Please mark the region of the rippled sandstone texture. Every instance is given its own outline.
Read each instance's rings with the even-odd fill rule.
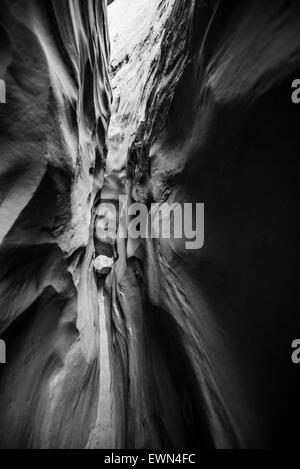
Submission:
[[[71,448],[86,447],[92,427],[96,423],[99,395],[99,332],[98,293],[92,263],[94,256],[93,230],[96,204],[102,186],[106,155],[106,136],[110,113],[111,94],[108,74],[109,44],[107,31],[105,2],[89,0],[21,0],[1,2],[0,23],[0,74],[7,87],[7,104],[0,107],[0,334],[7,342],[7,365],[0,367],[0,446],[7,448]]]
[[[113,191],[126,192],[131,201],[158,202],[205,202],[205,247],[199,251],[184,250],[184,240],[155,240],[118,242],[119,260],[106,285],[106,303],[111,334],[114,413],[117,447],[204,448],[282,447],[296,444],[295,416],[299,415],[298,385],[299,373],[290,361],[290,343],[299,328],[299,305],[297,281],[299,196],[297,163],[299,151],[299,111],[291,102],[291,82],[300,72],[300,6],[298,2],[274,1],[229,2],[221,1],[116,1],[108,8],[112,48],[112,82],[114,101],[110,131],[108,166],[111,171],[104,183],[111,200]]]
[[[291,102],[291,80],[300,76],[300,2],[278,0],[237,2],[189,0],[115,0],[108,8],[112,54],[110,68],[104,2],[88,0],[20,0],[3,2],[0,14],[0,78],[6,78],[8,104],[0,108],[0,335],[8,344],[8,364],[0,369],[0,447],[13,447],[224,448],[293,446],[297,437],[293,424],[299,414],[298,371],[290,361],[290,345],[299,330],[299,306],[297,281],[299,190],[297,164],[299,149],[299,110]],[[118,240],[115,232],[104,233],[100,213],[106,201],[116,203],[120,194],[128,194],[129,201],[160,202],[205,202],[205,247],[199,251],[186,251],[185,240]],[[118,260],[105,281],[97,277],[92,265],[98,255]],[[109,130],[110,100],[109,70],[114,99]]]

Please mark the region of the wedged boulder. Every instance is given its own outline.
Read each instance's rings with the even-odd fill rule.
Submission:
[[[99,255],[95,260],[93,264],[95,269],[96,270],[98,274],[103,276],[108,275],[111,271],[114,265],[114,259],[103,255]]]

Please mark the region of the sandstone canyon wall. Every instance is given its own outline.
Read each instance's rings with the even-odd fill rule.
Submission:
[[[300,3],[293,1],[152,0],[115,0],[107,7],[101,0],[4,0],[0,15],[0,75],[7,83],[7,104],[0,107],[0,336],[7,342],[7,364],[0,369],[0,448],[238,448],[291,446],[296,443],[295,420],[299,414],[297,371],[290,361],[290,345],[299,330],[297,284],[299,213],[298,152],[299,111],[291,102],[291,80],[300,76]],[[129,202],[182,204],[186,202],[205,204],[205,244],[201,250],[186,250],[185,239],[120,239],[117,232],[107,232],[103,226],[103,211],[109,202],[119,210],[118,196],[126,194]],[[112,265],[103,276],[96,273],[99,256],[111,259]],[[105,215],[117,217],[113,210]]]
[[[99,332],[98,293],[92,263],[94,253],[93,222],[97,200],[102,184],[107,150],[106,134],[109,121],[111,96],[108,72],[109,48],[105,3],[101,1],[27,0],[1,2],[0,24],[1,50],[1,78],[6,79],[7,103],[0,108],[0,145],[1,149],[0,176],[0,220],[0,332],[7,345],[7,365],[0,367],[0,447],[49,447],[68,448],[84,447],[87,443],[91,429],[96,420],[99,395]]]
[[[205,202],[205,246],[199,251],[186,251],[184,240],[170,239],[118,242],[119,260],[107,284],[106,301],[111,333],[114,417],[118,447],[180,447],[217,448],[278,447],[295,444],[296,438],[294,423],[299,410],[297,395],[298,375],[290,359],[290,344],[299,327],[297,284],[297,239],[299,199],[297,162],[299,149],[298,137],[299,113],[290,100],[292,80],[300,73],[300,8],[297,2],[210,2],[177,0],[144,2],[116,0],[109,8],[109,23],[112,47],[112,82],[114,98],[108,159],[111,171],[104,184],[111,188],[117,172],[130,201],[149,203]]]

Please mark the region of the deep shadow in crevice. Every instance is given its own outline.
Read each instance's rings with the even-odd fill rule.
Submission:
[[[155,306],[149,302],[147,308],[146,323],[149,329],[149,333],[151,338],[152,347],[157,347],[170,374],[174,388],[174,393],[178,395],[181,406],[180,412],[183,420],[186,445],[187,448],[210,449],[214,447],[212,435],[211,435],[205,410],[206,408],[199,385],[190,361],[182,343],[182,335],[170,313],[162,309]],[[166,440],[167,436],[172,429],[162,428],[161,431],[163,438],[169,447],[170,444]],[[153,374],[158,378],[161,371],[159,363],[152,363],[157,372]],[[161,381],[156,380],[156,386],[158,389],[161,385]],[[170,396],[166,395],[164,399],[170,399]]]

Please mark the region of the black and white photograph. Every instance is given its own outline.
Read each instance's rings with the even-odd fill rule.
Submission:
[[[133,467],[151,464],[200,465],[203,450],[271,450],[295,448],[299,445],[300,396],[300,175],[300,2],[296,0],[0,0],[0,450],[99,450],[99,464]]]

